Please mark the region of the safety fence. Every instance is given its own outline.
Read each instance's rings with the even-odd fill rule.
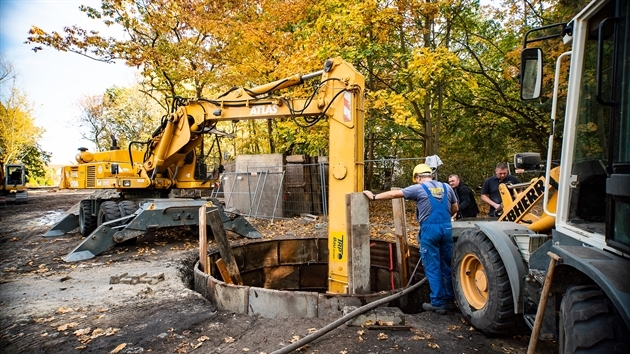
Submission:
[[[245,216],[257,218],[284,218],[303,217],[315,219],[326,220],[328,215],[328,185],[329,167],[327,159],[319,158],[317,163],[288,163],[278,166],[247,166],[245,171],[237,172],[223,172],[219,189],[213,189],[212,196],[222,199],[227,210],[235,212]],[[415,165],[424,162],[422,157],[412,159],[382,159],[365,161],[365,189],[380,191],[406,187],[412,183],[411,174]]]

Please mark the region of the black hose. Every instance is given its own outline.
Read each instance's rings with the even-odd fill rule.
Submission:
[[[383,304],[407,294],[416,289],[427,282],[426,276],[419,282],[409,287],[407,287],[402,291],[370,303],[358,308],[315,332],[289,345],[272,352],[271,354],[284,354],[289,353],[311,342],[338,327],[353,318]],[[409,278],[412,279],[415,273],[414,269],[414,274]]]

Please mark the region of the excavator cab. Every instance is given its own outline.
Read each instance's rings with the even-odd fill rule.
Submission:
[[[27,203],[28,198],[26,188],[26,170],[24,164],[7,164],[2,166],[2,187],[0,192],[0,196],[5,197],[7,201],[14,201],[17,203]]]

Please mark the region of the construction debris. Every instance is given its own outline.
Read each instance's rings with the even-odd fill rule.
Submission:
[[[164,273],[159,273],[154,275],[148,278],[146,272],[139,275],[133,276],[129,276],[128,273],[123,273],[119,275],[111,276],[109,284],[127,284],[134,285],[140,283],[153,285],[165,280]]]

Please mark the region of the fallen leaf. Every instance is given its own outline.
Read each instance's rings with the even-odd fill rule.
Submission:
[[[204,335],[197,339],[198,342],[203,342],[209,340],[210,338]]]
[[[356,334],[362,335],[366,332],[364,330],[360,330],[356,332],[358,333]]]
[[[245,352],[249,352],[250,349],[248,348],[242,348],[242,351]]]
[[[300,341],[300,336],[293,336],[291,340],[289,340],[289,343],[293,343],[298,341],[299,339]]]
[[[226,337],[225,339],[224,337],[224,342],[227,343],[231,343],[235,341],[236,340],[232,337]]]
[[[451,331],[452,331],[456,330],[460,328],[460,326],[452,325],[450,325],[446,328]]]
[[[61,307],[57,309],[56,313],[68,313],[74,311],[71,309],[69,309],[65,307]]]
[[[126,343],[122,343],[117,346],[111,351],[110,350],[109,354],[116,354],[120,352],[120,351],[126,347]]]
[[[428,345],[430,348],[434,349],[438,349],[440,348],[438,344],[429,342]]]
[[[388,339],[388,335],[387,335],[384,333],[379,333],[377,336],[377,340],[384,340]]]
[[[65,331],[69,328],[73,328],[77,326],[78,324],[75,322],[70,322],[72,323],[67,323],[57,327],[57,330],[60,331]]]
[[[94,339],[101,336],[105,333],[103,329],[97,328],[92,332],[91,337],[91,339]]]
[[[73,332],[74,335],[79,336],[90,334],[91,330],[88,326],[88,328],[80,329]]]
[[[316,328],[309,328],[308,331],[309,334],[315,333],[317,330]]]
[[[106,329],[104,335],[106,336],[110,336],[115,334],[120,330],[117,328],[112,328],[110,327]]]

